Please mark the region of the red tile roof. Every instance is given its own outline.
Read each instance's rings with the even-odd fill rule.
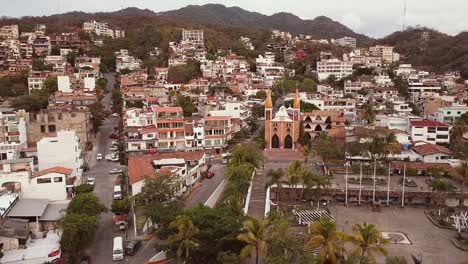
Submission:
[[[427,170],[434,167],[438,167],[443,169],[448,172],[451,172],[453,169],[449,163],[435,163],[415,162],[411,162],[395,161],[391,163],[391,167],[394,169],[403,169],[405,164],[407,168],[412,168],[420,170]]]
[[[32,175],[33,178],[45,175],[51,173],[58,173],[62,174],[69,175],[73,172],[73,169],[62,167],[56,166],[58,167],[54,167],[39,171]]]
[[[442,153],[446,154],[451,155],[452,153],[448,148],[434,144],[425,144],[423,145],[415,146],[411,149],[417,153],[423,155],[429,155],[438,153]]]
[[[449,125],[438,121],[428,120],[413,120],[415,121],[410,121],[411,126],[424,127],[449,127]]]
[[[151,163],[155,158],[156,154],[145,154],[143,155],[133,155],[129,156],[128,161],[128,171],[129,183],[132,184],[140,181],[155,174],[155,171]]]
[[[152,133],[157,132],[157,130],[156,126],[152,125],[154,126],[149,126],[144,128],[140,130],[139,131],[140,134]]]
[[[183,109],[180,107],[160,107],[156,106],[153,108],[154,112],[158,113],[169,112],[183,112]]]

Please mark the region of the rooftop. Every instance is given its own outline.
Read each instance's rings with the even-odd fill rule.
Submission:
[[[438,121],[428,120],[413,120],[415,121],[410,121],[411,126],[424,127],[449,127],[449,125]]]

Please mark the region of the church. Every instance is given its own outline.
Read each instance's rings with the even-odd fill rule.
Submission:
[[[271,91],[267,92],[267,97],[264,104],[265,108],[265,149],[295,149],[295,143],[299,140],[300,134],[301,119],[299,91],[296,90],[293,107],[286,108],[284,105],[280,107],[278,111],[274,114],[273,104],[271,96]]]

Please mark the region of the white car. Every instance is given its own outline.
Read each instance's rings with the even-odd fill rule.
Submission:
[[[108,172],[111,174],[118,174],[123,173],[123,170],[121,169],[116,168],[111,170]]]
[[[86,179],[86,184],[94,186],[95,184],[95,178],[94,177],[90,177]]]
[[[97,160],[102,160],[102,155],[103,154],[99,153],[97,155]]]
[[[117,151],[118,149],[118,147],[116,146],[112,146],[110,149],[110,151]]]

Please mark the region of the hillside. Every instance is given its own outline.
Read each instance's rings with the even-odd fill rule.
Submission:
[[[158,13],[158,15],[168,17],[175,18],[182,21],[187,21],[200,24],[211,25],[221,25],[238,26],[257,27],[267,29],[276,29],[289,32],[295,35],[304,34],[308,34],[318,38],[338,38],[346,36],[355,37],[361,42],[367,42],[371,39],[364,35],[356,33],[347,27],[327,17],[321,16],[315,18],[311,20],[304,20],[290,13],[277,13],[269,16],[258,13],[245,10],[238,7],[228,7],[218,4],[208,4],[202,6],[196,5],[192,5],[176,10],[166,12]]]
[[[429,70],[441,71],[452,70],[459,70],[465,78],[468,78],[468,32],[461,33],[455,36],[451,36],[428,28],[411,28],[405,31],[398,31],[378,41],[378,43],[391,45],[395,46],[396,51],[404,55],[404,61],[417,66],[425,66]],[[428,35],[426,39],[421,37],[425,31]]]

